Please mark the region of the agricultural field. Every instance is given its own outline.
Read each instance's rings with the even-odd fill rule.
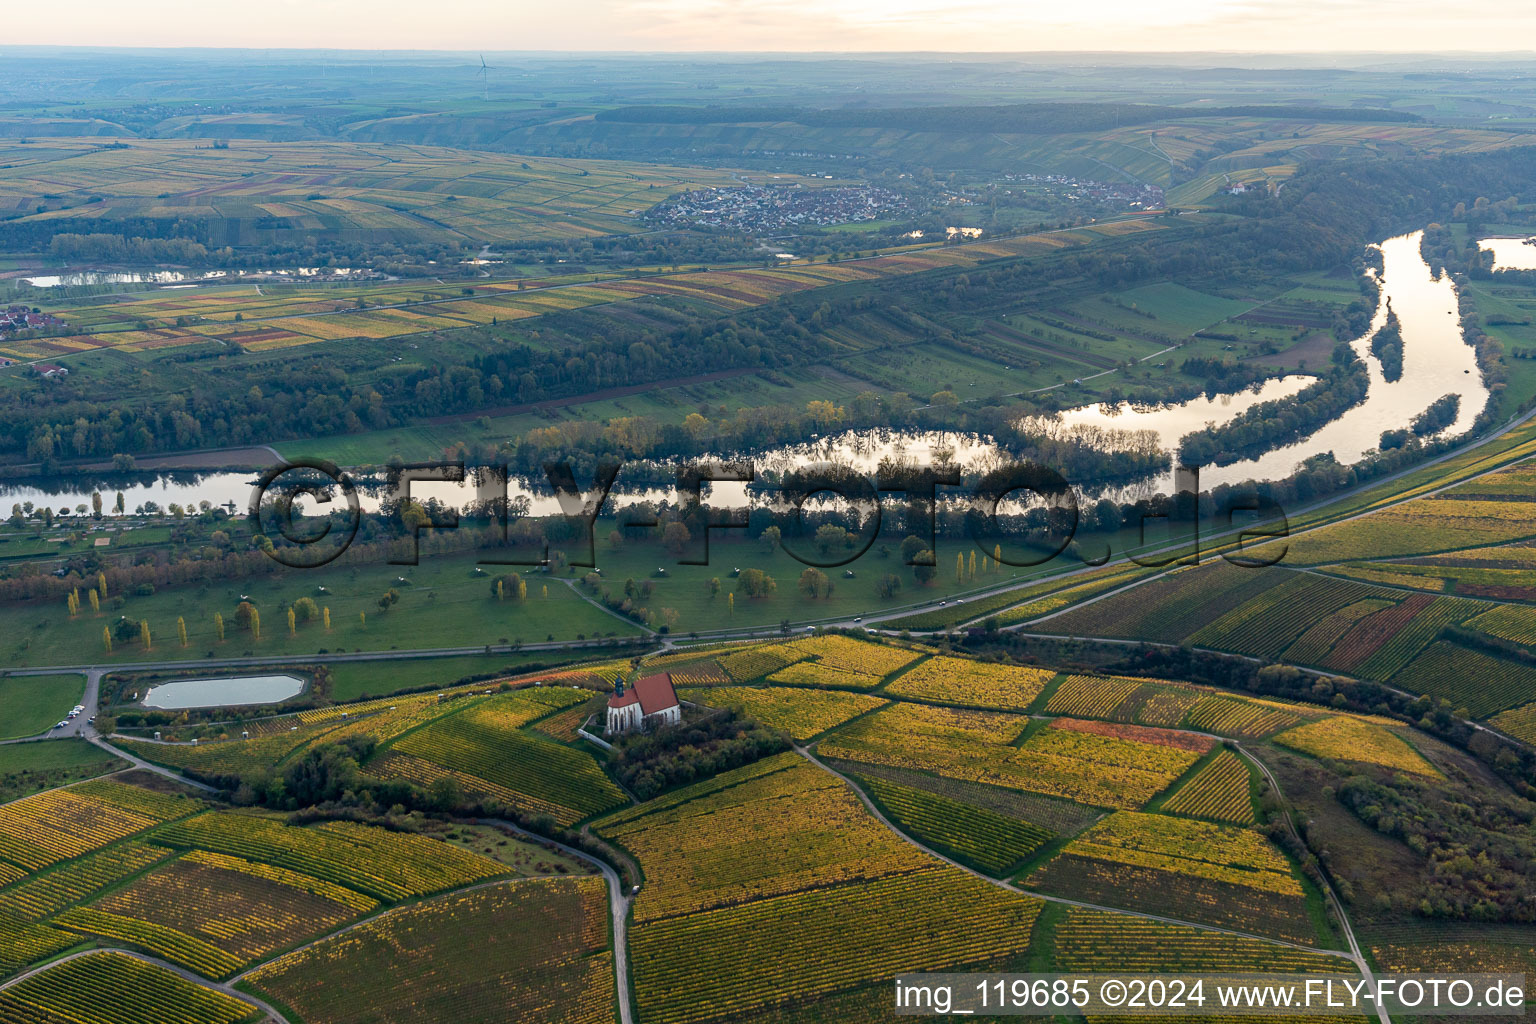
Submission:
[[[154,870],[106,897],[60,916],[59,922],[72,930],[124,936],[174,962],[210,977],[218,977],[335,928],[378,907],[376,899],[290,870],[228,856],[195,850]],[[150,926],[140,934],[135,928]]]
[[[251,1004],[226,993],[198,985],[162,967],[148,964],[117,951],[106,951],[63,962],[0,993],[0,1019],[9,1024],[72,1022],[124,1024],[245,1024],[266,1015]]]
[[[9,342],[0,351],[17,358],[36,359],[100,350],[118,353],[150,353],[205,344],[211,340],[251,353],[357,340],[394,340],[427,333],[515,321],[592,306],[657,298],[693,301],[717,313],[762,305],[784,295],[835,284],[904,276],[941,268],[961,268],[1000,258],[1100,240],[1063,233],[1022,236],[988,244],[933,248],[874,257],[808,274],[795,266],[723,270],[696,269],[615,280],[612,275],[590,274],[529,280],[479,282],[467,290],[364,283],[265,292],[258,284],[211,284],[165,296],[49,308],[75,334]],[[425,235],[481,245],[497,232],[515,229],[527,208],[498,205],[494,197],[476,201],[472,217],[462,196],[446,195],[441,203],[380,225],[351,229],[362,238]],[[590,236],[627,227],[634,219],[592,205],[590,219],[579,215],[563,222],[569,236]],[[610,187],[645,193],[637,212],[664,197],[658,182],[610,168]],[[341,222],[358,211],[329,204],[325,215],[339,232]],[[601,202],[604,190],[576,187],[581,202]],[[974,361],[973,376],[985,380],[992,368],[986,361]],[[214,223],[239,224],[238,216],[211,219]],[[510,179],[501,193],[511,196],[519,186]],[[5,202],[4,179],[0,177],[0,206]],[[595,177],[583,169],[577,177]]]
[[[498,864],[430,839],[344,821],[329,822],[307,828],[291,825],[278,818],[226,811],[211,811],[164,828],[156,834],[156,842],[176,849],[204,851],[266,864],[327,882],[379,900],[397,901],[431,894],[505,874]]]
[[[1428,647],[1393,677],[1393,682],[1400,686],[1450,701],[1454,708],[1464,708],[1474,717],[1483,718],[1501,711],[1531,702],[1536,696],[1536,668],[1523,662],[1497,656],[1457,645],[1448,641],[1439,641]]]
[[[1010,818],[1033,829],[1046,829],[1055,835],[1074,834],[1104,815],[1102,811],[1064,800],[1008,788],[924,773],[919,771],[821,756],[820,760],[842,774],[865,781],[880,780],[908,789],[930,793],[950,801]]]
[[[387,748],[388,752],[405,755],[415,761],[437,766],[466,780],[481,780],[514,796],[513,806],[550,814],[563,823],[571,823],[626,802],[625,794],[610,780],[587,749],[556,741],[528,725],[554,712],[586,701],[587,694],[570,690],[519,691],[482,700],[462,711],[452,712],[400,738]],[[560,704],[541,703],[537,698],[560,695]]]
[[[14,210],[48,192],[70,207],[90,197],[93,217],[101,224],[144,216],[205,218],[228,231],[231,243],[247,232],[273,242],[316,231],[360,241],[393,242],[449,237],[479,242],[502,238],[579,238],[632,229],[636,210],[646,208],[675,192],[730,180],[725,173],[610,162],[556,161],[452,150],[359,143],[237,142],[220,151],[182,139],[137,140],[109,147],[94,139],[51,139],[45,147],[6,146],[0,152],[8,169],[0,181],[0,207]],[[27,212],[24,219],[42,221],[62,216],[64,211]],[[60,181],[79,183],[61,190]]]
[[[1062,970],[1180,972],[1353,973],[1353,966],[1342,956],[1334,957],[1243,937],[1073,906],[1055,929],[1054,964]]]
[[[598,821],[594,828],[639,858],[648,881],[637,901],[631,938],[636,999],[642,1020],[668,1022],[722,1022],[810,1004],[882,980],[897,963],[924,968],[1006,962],[1026,949],[1039,902],[1010,893],[936,861],[897,838],[876,821],[842,781],[793,754],[784,754]],[[873,928],[883,936],[877,945],[865,941]]]
[[[1448,924],[1433,928],[1420,924],[1374,928],[1369,936],[1373,956],[1387,971],[1431,970],[1471,973],[1525,974],[1527,978],[1527,999],[1532,988],[1531,977],[1536,974],[1536,936],[1529,927],[1502,925]]]
[[[1180,568],[1079,609],[1071,609],[1036,624],[1037,631],[1070,635],[1088,635],[1179,643],[1197,630],[1247,600],[1265,593],[1286,575],[1283,570],[1240,569],[1221,561],[1204,566]]]
[[[1442,631],[1481,619],[1508,633],[1521,613],[1499,609],[1487,601],[1411,591],[1367,581],[1277,568],[1241,569],[1219,561],[1202,567],[1181,569],[1080,609],[1072,609],[1039,623],[1036,628],[1049,633],[1119,637],[1202,647],[1306,665],[1392,683],[1452,701],[1458,707],[1466,701],[1456,682],[1437,671],[1445,656],[1436,654]],[[1183,719],[1191,727],[1233,735],[1259,736],[1284,726],[1283,717],[1240,724],[1216,712],[1231,699],[1215,697]],[[1522,701],[1513,698],[1496,706],[1480,691],[1470,703],[1480,717]]]
[[[1314,756],[1374,766],[1387,771],[1398,771],[1438,778],[1441,774],[1399,734],[1380,725],[1349,716],[1335,716],[1301,725],[1271,736],[1273,742]]]
[[[929,862],[920,852],[898,840],[869,815],[846,784],[791,753],[781,755],[595,822],[593,829],[646,863],[665,863],[665,874],[648,873],[648,883],[634,911],[637,921],[679,916],[755,898],[912,872]]]
[[[1031,707],[1046,685],[1057,674],[1052,670],[981,662],[939,655],[921,662],[885,687],[883,693],[908,699],[1002,710],[1024,711]]]
[[[1318,941],[1305,889],[1287,859],[1258,832],[1251,829],[1160,815],[1121,812],[1111,815],[1065,846],[1058,856],[1029,875],[1027,884],[1044,892],[1100,904],[1177,917],[1310,945]]]
[[[1206,819],[1233,825],[1253,825],[1256,820],[1252,797],[1253,774],[1243,758],[1230,749],[1223,748],[1170,796],[1162,802],[1160,809],[1167,813]]]
[[[1046,713],[1081,718],[1117,718],[1116,710],[1131,696],[1141,690],[1145,683],[1139,679],[1101,677],[1081,675],[1070,675],[1065,678],[1051,695],[1045,706]]]
[[[1479,240],[1536,236],[1536,81],[1509,60],[1441,56],[1200,54],[964,59],[902,53],[773,60],[612,53],[54,48],[12,46],[0,87],[0,475],[15,504],[0,542],[0,1024],[875,1024],[891,1019],[891,979],[922,972],[1536,972],[1536,512],[1536,270],[1495,271]],[[277,568],[244,501],[252,469],[276,459],[319,458],[371,479],[404,462],[504,463],[520,489],[507,526],[530,561],[504,563],[481,504],[451,533],[424,484],[416,508],[367,483],[357,547],[317,569]],[[701,528],[670,486],[679,462],[752,460],[748,530]],[[145,691],[176,680],[261,671],[302,675],[302,692],[272,705],[151,708]],[[583,484],[611,458],[629,468],[586,535],[550,520],[540,474],[566,459]],[[796,512],[768,492],[822,458],[879,480],[881,517],[821,498]],[[614,686],[668,672],[685,707],[681,724],[597,737]],[[972,484],[1020,462],[1070,477],[1074,494],[1009,500],[995,548]],[[1387,231],[1417,231],[1444,373],[1432,373]],[[905,470],[954,465],[960,477],[930,538]],[[1249,468],[1291,533],[1237,535]],[[1079,530],[1048,562],[1013,566],[1001,555],[1042,552],[1041,520]],[[1166,494],[1169,469],[1204,462],[1205,495]],[[797,555],[854,553],[872,525],[866,560],[812,572]],[[77,702],[101,736],[47,739]],[[1370,429],[1336,440],[1342,398],[1356,398]],[[1290,395],[1312,382],[1340,384],[1246,413],[1267,385]],[[694,27],[670,13],[650,31],[681,47]],[[1497,16],[1446,20],[1500,39]],[[1347,345],[1368,357],[1362,397]],[[417,17],[424,42],[453,18]]]
[[[1366,516],[1291,537],[1285,559],[1287,565],[1314,566],[1338,562],[1428,555],[1509,543],[1536,537],[1536,518],[1527,502],[1457,498],[1447,494],[1422,498],[1385,508]],[[1277,542],[1253,548],[1255,558],[1266,557]],[[1477,480],[1467,486],[1480,487],[1485,481]]]
[[[1060,719],[1019,741],[1030,722],[1010,714],[899,704],[859,719],[819,742],[818,751],[846,760],[928,772],[950,778],[1012,788],[1104,808],[1141,807],[1211,749],[1213,741],[1188,734]]]
[[[809,740],[858,716],[885,706],[888,702],[877,695],[831,691],[806,692],[798,687],[749,687],[719,686],[700,689],[683,689],[678,692],[678,698],[717,708],[741,707],[749,717],[773,728],[783,730],[798,742]]]
[[[609,615],[563,585],[530,586],[526,601],[497,601],[489,591],[486,576],[476,574],[475,556],[424,557],[401,584],[401,567],[375,563],[279,573],[160,588],[150,595],[127,594],[121,611],[93,614],[88,607],[75,616],[38,603],[6,604],[0,615],[7,631],[0,648],[15,667],[43,664],[188,662],[217,656],[287,658],[302,664],[323,659],[322,651],[381,651],[559,640],[639,635],[641,628]],[[103,632],[120,615],[150,624],[150,647],[146,650],[140,638],[105,649]],[[330,613],[330,630],[318,619],[287,629],[285,612],[302,597],[316,598],[319,586],[328,591],[318,603]],[[242,596],[259,611],[258,633],[237,625],[235,615]],[[382,613],[377,600],[393,588],[399,600]],[[215,612],[226,622],[225,640],[218,640]],[[177,619],[184,620],[189,642],[180,644]]]
[[[199,803],[183,796],[169,796],[110,779],[99,779],[44,793],[0,807],[0,879],[9,874],[11,880],[76,857],[197,810]]]
[[[872,776],[855,778],[875,803],[895,824],[928,846],[990,874],[1002,876],[1055,837],[1052,831],[927,791],[904,786]]]
[[[1491,724],[1511,735],[1530,743],[1536,743],[1536,702],[1503,712],[1490,719]]]
[[[382,1018],[406,1024],[438,1024],[443,1021],[513,1020],[544,1024],[607,1024],[615,1018],[615,984],[606,888],[599,877],[566,879],[523,879],[445,896],[403,908],[278,959],[244,976],[240,987],[301,1012],[307,1024],[351,1024],[361,1003]]]

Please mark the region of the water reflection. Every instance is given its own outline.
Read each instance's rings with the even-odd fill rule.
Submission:
[[[1420,254],[1421,231],[1386,240],[1378,246],[1382,254],[1381,299],[1370,330],[1351,344],[1368,367],[1370,382],[1366,400],[1303,440],[1253,459],[1204,470],[1201,485],[1287,478],[1307,458],[1330,451],[1339,463],[1353,463],[1378,446],[1383,431],[1406,428],[1435,401],[1450,393],[1460,397],[1457,419],[1436,436],[1455,437],[1468,432],[1489,399],[1473,350],[1463,339],[1454,284],[1447,276],[1436,276]],[[975,475],[1013,460],[990,436],[948,431],[853,430],[744,457],[755,463],[759,480],[773,482],[789,470],[815,462],[830,462],[873,476],[883,464],[952,465]],[[1189,432],[1230,421],[1258,403],[1290,397],[1316,379],[1305,375],[1287,375],[1236,394],[1198,397],[1186,402],[1150,407],[1090,405],[1060,413],[1059,427],[1107,445],[1117,439],[1137,449],[1153,442],[1172,452]],[[254,474],[232,472],[198,474],[176,473],[155,477],[58,478],[0,487],[0,515],[24,501],[58,510],[92,506],[92,493],[98,491],[109,514],[120,491],[128,513],[146,504],[194,506],[203,501],[245,512],[251,498]],[[1385,321],[1389,304],[1402,323],[1403,363],[1401,379],[1388,383],[1370,347],[1370,337]],[[485,495],[472,478],[464,483],[419,482],[412,485],[412,497],[460,507]],[[534,515],[559,514],[560,506],[544,481],[512,480],[507,497]],[[1170,476],[1098,490],[1085,489],[1085,497],[1109,496],[1126,501],[1173,488]],[[678,500],[674,488],[650,486],[626,489],[621,474],[612,505]],[[706,499],[723,508],[749,504],[744,483],[706,483]],[[363,510],[376,510],[388,494],[373,486],[360,493]],[[652,471],[641,478],[656,481]]]
[[[1495,258],[1491,270],[1529,270],[1536,269],[1536,238],[1492,237],[1478,240],[1479,247],[1491,253]]]

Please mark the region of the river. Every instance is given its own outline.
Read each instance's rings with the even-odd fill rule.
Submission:
[[[1308,457],[1331,451],[1339,463],[1354,463],[1378,445],[1382,432],[1406,427],[1435,400],[1452,393],[1461,397],[1457,419],[1437,437],[1467,434],[1489,398],[1471,347],[1463,340],[1454,285],[1448,277],[1435,275],[1420,253],[1422,231],[1390,238],[1379,244],[1383,265],[1379,303],[1370,330],[1351,344],[1369,368],[1370,382],[1366,400],[1306,438],[1252,459],[1202,471],[1202,486],[1284,478]],[[796,466],[828,461],[872,475],[882,461],[947,462],[980,472],[1009,460],[1007,454],[989,438],[961,432],[846,431],[803,444],[762,452],[753,457],[759,479],[772,479]],[[251,500],[253,476],[245,472],[90,478],[70,477],[0,486],[0,514],[25,501],[56,508],[90,507],[92,491],[100,491],[109,512],[120,490],[129,513],[150,500],[160,506],[233,503],[242,513]],[[1153,407],[1089,405],[1061,413],[1063,428],[1155,432],[1164,450],[1175,451],[1181,438],[1194,430],[1227,422],[1258,403],[1292,396],[1314,380],[1309,375],[1293,374],[1269,380],[1242,392]],[[1385,321],[1389,303],[1401,322],[1404,372],[1398,381],[1386,382],[1379,360],[1370,351],[1370,338]],[[473,484],[416,483],[411,492],[420,499],[432,497],[456,506],[474,498]],[[532,515],[552,514],[561,510],[547,488],[514,481],[509,486],[509,498],[526,498]],[[715,505],[744,505],[746,491],[740,484],[705,485]],[[616,503],[676,499],[671,488],[615,491]],[[1121,497],[1172,489],[1170,476],[1116,492]],[[378,508],[379,495],[365,491],[359,497],[365,510]]]

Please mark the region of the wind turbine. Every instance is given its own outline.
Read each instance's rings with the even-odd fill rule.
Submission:
[[[486,63],[482,53],[480,56],[480,73],[482,77],[483,93],[483,99],[488,102],[488,72],[490,68]]]

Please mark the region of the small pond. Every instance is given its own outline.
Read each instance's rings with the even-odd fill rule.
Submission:
[[[304,679],[286,674],[268,675],[234,676],[181,680],[151,687],[142,702],[145,707],[167,710],[280,703],[301,693],[305,685]]]

